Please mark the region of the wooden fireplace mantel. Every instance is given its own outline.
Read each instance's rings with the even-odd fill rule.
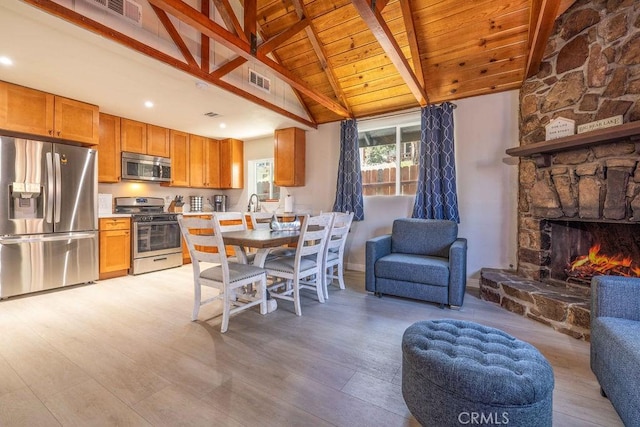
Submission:
[[[548,141],[507,149],[506,153],[511,156],[516,157],[535,157],[539,166],[550,164],[550,154],[558,152],[590,147],[596,145],[615,142],[626,139],[640,141],[640,121],[636,121],[616,126],[592,131],[560,138]]]

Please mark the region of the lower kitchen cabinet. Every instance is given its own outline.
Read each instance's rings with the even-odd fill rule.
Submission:
[[[99,223],[99,279],[105,279],[127,275],[130,267],[131,259],[131,251],[130,218],[100,218]]]

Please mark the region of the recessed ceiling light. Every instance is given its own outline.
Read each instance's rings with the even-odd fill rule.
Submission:
[[[223,129],[226,128],[226,124],[225,123],[221,123],[220,122],[219,127]]]
[[[144,105],[148,108],[152,108],[154,105],[155,104],[151,101],[145,101]]]
[[[4,56],[0,56],[0,64],[7,66],[9,66],[13,65],[13,61],[8,57]]]

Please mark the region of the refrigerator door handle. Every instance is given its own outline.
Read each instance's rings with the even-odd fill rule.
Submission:
[[[0,244],[3,245],[18,244],[42,242],[60,241],[69,240],[76,240],[96,237],[96,232],[81,232],[79,233],[69,233],[61,234],[24,236],[6,237],[0,237]]]
[[[54,153],[54,158],[55,180],[55,223],[60,223],[61,207],[61,172],[60,153]]]
[[[53,223],[54,195],[54,182],[53,161],[51,152],[47,152],[46,155],[47,177],[47,185],[46,214],[45,223]]]

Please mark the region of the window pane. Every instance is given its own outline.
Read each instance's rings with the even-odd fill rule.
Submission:
[[[396,128],[392,127],[370,131],[360,132],[359,138],[363,191],[363,196],[378,195],[395,195],[396,177]]]
[[[400,194],[405,195],[415,195],[417,189],[418,171],[419,160],[420,124],[414,126],[404,127],[400,129],[401,149],[401,177]]]
[[[402,126],[396,126],[368,131],[359,132],[359,141],[363,187],[363,195],[394,195],[398,194],[407,195],[412,195],[416,193],[418,176],[420,125]],[[399,140],[396,132],[399,127]],[[400,181],[396,186],[396,181],[399,177]]]
[[[255,183],[256,193],[260,201],[265,201],[271,199],[279,199],[281,189],[273,184],[273,159],[255,161]]]

